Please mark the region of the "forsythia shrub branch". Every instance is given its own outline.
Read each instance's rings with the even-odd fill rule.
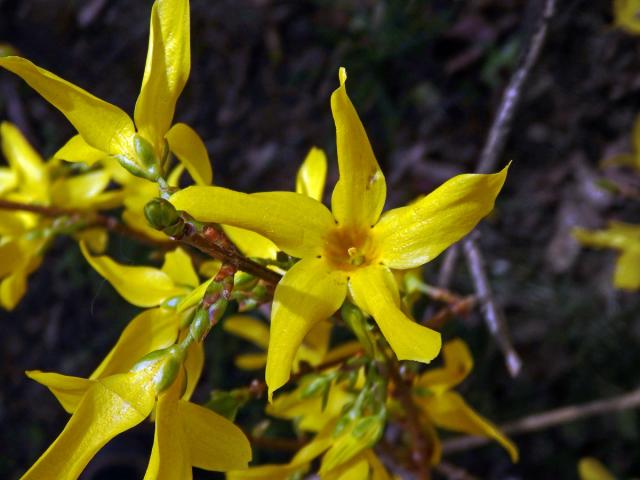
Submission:
[[[145,479],[189,479],[193,468],[228,472],[228,478],[287,478],[304,474],[317,465],[320,478],[393,478],[378,454],[388,423],[407,425],[408,435],[390,449],[389,459],[427,478],[442,456],[438,428],[495,439],[516,462],[518,450],[494,425],[472,409],[454,388],[470,374],[473,364],[470,351],[460,338],[443,343],[439,332],[414,320],[412,307],[421,296],[452,304],[451,311],[470,309],[471,302],[424,284],[420,268],[467,234],[490,213],[506,179],[508,166],[493,174],[460,174],[409,205],[384,211],[388,186],[347,90],[347,71],[342,67],[330,102],[336,129],[339,178],[333,189],[330,209],[322,204],[328,162],[322,149],[312,148],[299,169],[294,190],[247,194],[212,185],[211,163],[204,144],[193,128],[173,120],[176,103],[190,72],[189,2],[185,0],[156,0],[151,11],[149,47],[142,84],[133,116],[19,56],[0,57],[0,66],[16,74],[65,115],[78,132],[45,163],[12,124],[2,124],[2,148],[9,166],[0,168],[0,299],[4,308],[13,308],[26,291],[27,277],[37,269],[51,240],[62,233],[77,240],[84,259],[128,302],[142,309],[129,323],[116,343],[88,379],[34,370],[26,375],[50,389],[71,417],[61,434],[24,475],[22,479],[76,479],[96,453],[114,437],[150,418],[155,422],[155,435]],[[205,365],[203,342],[219,323],[225,332],[255,345],[260,351],[243,351],[235,358],[238,369],[265,370],[265,380],[230,391],[214,391],[204,407],[189,401]],[[250,465],[251,448],[245,435],[233,422],[238,411],[252,398],[261,398],[267,392],[266,415],[290,420],[306,442],[286,464]],[[103,211],[119,211],[127,230],[161,248],[163,265],[126,265],[108,256],[108,233],[125,231]],[[191,247],[212,257],[194,269]],[[335,345],[330,336],[338,328],[351,340]],[[443,351],[443,364],[424,368]],[[183,188],[185,169],[194,185]],[[231,304],[239,313],[226,316]],[[268,324],[258,313],[269,311]],[[290,389],[273,394],[289,383]]]

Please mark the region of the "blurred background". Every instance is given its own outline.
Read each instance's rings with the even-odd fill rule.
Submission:
[[[338,66],[348,67],[350,95],[360,114],[388,183],[387,207],[397,206],[429,191],[453,175],[474,170],[502,92],[539,15],[542,1],[496,0],[456,1],[360,0],[191,0],[192,66],[190,79],[178,105],[176,119],[189,123],[204,138],[213,162],[215,183],[245,191],[292,189],[297,168],[311,145],[326,149],[330,163],[328,186],[336,181],[335,137],[328,97],[338,84]],[[523,360],[523,371],[515,380],[508,375],[501,354],[477,313],[447,323],[445,338],[460,336],[471,345],[477,365],[461,390],[471,405],[498,424],[536,412],[625,393],[640,385],[640,295],[614,290],[611,280],[616,253],[581,249],[570,234],[572,226],[603,227],[611,218],[640,224],[640,204],[603,187],[603,178],[640,190],[640,179],[627,171],[602,172],[598,164],[611,154],[630,150],[630,132],[640,108],[640,39],[612,27],[611,0],[563,0],[551,24],[546,45],[526,87],[500,166],[514,160],[494,214],[480,226],[480,241],[496,297],[505,310],[513,341]],[[0,312],[0,478],[18,478],[60,432],[68,418],[48,390],[25,377],[24,370],[42,369],[80,376],[90,374],[135,312],[87,265],[72,240],[60,238],[30,282],[29,292],[14,312]],[[140,85],[146,53],[151,0],[0,0],[0,42],[7,42],[32,61],[132,113]],[[640,418],[632,409],[513,437],[521,451],[521,462],[513,466],[506,454],[494,445],[446,457],[481,479],[576,478],[576,465],[581,456],[596,456],[621,478],[640,473]],[[54,153],[74,132],[66,119],[15,76],[0,71],[0,119],[15,122],[45,157]],[[150,423],[117,438],[98,454],[82,477],[91,480],[142,478],[154,434]],[[195,400],[204,401],[211,389],[246,385],[252,376],[232,373],[232,353],[246,345],[219,330],[207,339],[208,361]],[[147,250],[117,237],[112,245],[121,260],[145,260]],[[452,287],[462,294],[474,293],[464,262],[459,262]],[[255,449],[258,460],[285,461],[287,453]],[[426,280],[435,283],[442,259],[426,265]],[[259,408],[250,409],[239,418],[249,426],[259,418]],[[214,474],[196,472],[196,478],[219,478]]]

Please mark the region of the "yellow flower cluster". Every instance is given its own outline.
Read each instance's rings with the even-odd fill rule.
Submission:
[[[145,309],[130,322],[113,348],[88,379],[38,371],[27,372],[28,376],[48,387],[71,417],[65,429],[23,478],[28,479],[76,479],[96,452],[115,436],[151,417],[155,422],[155,437],[145,479],[187,479],[193,467],[229,472],[229,478],[286,478],[308,470],[313,460],[322,456],[321,478],[391,478],[374,451],[388,421],[402,421],[407,413],[394,395],[403,385],[380,364],[405,360],[429,364],[441,352],[441,333],[415,322],[396,279],[430,261],[471,231],[491,210],[507,176],[507,167],[495,174],[458,175],[410,205],[384,211],[387,186],[360,119],[346,92],[347,70],[339,69],[339,85],[330,98],[336,129],[339,178],[333,190],[330,209],[322,204],[328,162],[323,151],[313,147],[298,172],[294,191],[247,194],[212,185],[212,171],[206,148],[194,129],[173,121],[176,104],[190,71],[189,0],[156,0],[151,11],[149,47],[142,85],[133,116],[18,56],[0,57],[0,66],[18,75],[67,117],[78,133],[45,163],[14,126],[3,122],[0,132],[8,167],[0,168],[0,201],[36,207],[0,211],[0,304],[12,309],[25,293],[27,276],[37,268],[50,240],[61,233],[75,237],[87,262],[114,287],[127,302]],[[287,465],[246,468],[252,453],[243,431],[211,409],[189,402],[204,365],[203,337],[220,321],[229,301],[236,300],[243,311],[270,302],[270,326],[251,316],[237,315],[222,320],[223,329],[256,344],[263,352],[238,355],[236,365],[250,370],[264,367],[270,415],[295,420],[301,430],[315,434]],[[444,345],[444,366],[418,373],[410,380],[409,397],[419,411],[418,427],[430,441],[431,464],[439,462],[440,450],[435,427],[494,438],[517,460],[517,448],[490,423],[473,411],[453,389],[472,369],[471,353],[462,341],[455,340]],[[222,248],[224,255],[255,259],[255,264],[283,278],[275,285],[219,262],[205,262],[195,271],[190,251],[172,244],[161,267],[123,265],[106,255],[107,234],[101,211],[123,208],[122,219],[133,230],[152,241],[181,240],[186,223],[192,232],[208,232],[231,240],[234,246]],[[329,349],[334,317],[341,315],[357,339]],[[293,371],[299,387],[274,399],[273,394],[290,380]],[[196,185],[180,189],[180,180],[185,168]]]

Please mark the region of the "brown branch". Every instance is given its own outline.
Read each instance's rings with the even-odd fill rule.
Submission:
[[[521,360],[510,339],[504,313],[498,305],[492,291],[486,272],[484,258],[472,235],[463,242],[464,252],[479,302],[480,302],[484,320],[490,332],[496,340],[500,349],[504,355],[507,368],[512,377],[517,376],[520,371],[522,364]]]
[[[555,12],[556,0],[546,0],[536,29],[530,38],[523,52],[520,63],[504,91],[476,168],[476,173],[490,173],[495,169],[499,158],[503,151],[507,139],[511,130],[514,114],[521,100],[523,89],[538,59],[546,38],[550,21]]]
[[[170,249],[175,247],[176,243],[168,238],[165,242],[152,239],[122,223],[114,217],[104,215],[99,213],[80,210],[68,209],[58,207],[24,203],[12,201],[4,199],[0,199],[0,210],[26,211],[44,216],[53,218],[66,216],[86,221],[86,228],[100,226],[110,231],[133,239],[141,243],[164,249]]]
[[[537,431],[596,416],[629,409],[640,408],[640,387],[631,392],[607,399],[598,400],[584,404],[564,407],[541,413],[530,415],[518,420],[499,426],[502,432],[508,435],[514,435]],[[465,436],[445,441],[442,446],[444,454],[451,454],[479,447],[491,441],[485,437]]]

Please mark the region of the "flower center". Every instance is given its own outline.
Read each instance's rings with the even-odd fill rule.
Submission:
[[[369,265],[377,258],[377,254],[373,240],[368,230],[359,230],[343,227],[336,227],[327,234],[325,241],[325,249],[324,254],[331,265],[335,268],[348,271],[360,267]]]

